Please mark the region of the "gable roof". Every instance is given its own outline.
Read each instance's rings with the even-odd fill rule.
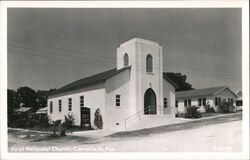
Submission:
[[[47,112],[47,107],[45,107],[40,109],[35,113],[38,114],[46,114]]]
[[[178,87],[179,86],[168,77],[166,72],[163,72],[163,78],[169,82],[169,83],[175,87],[176,90]]]
[[[235,95],[235,93],[230,90],[229,87],[225,86],[218,86],[220,87],[205,88],[201,89],[197,89],[193,90],[185,91],[176,92],[176,97],[177,99],[186,98],[200,97],[203,96],[213,96],[220,92],[221,91],[227,88],[228,89]]]
[[[23,113],[28,111],[32,108],[26,107],[21,107],[17,109],[15,109],[16,112]]]
[[[102,83],[107,79],[123,71],[131,68],[131,66],[128,66],[118,70],[116,68],[103,72],[87,77],[81,79],[73,82],[54,91],[49,94],[49,96],[57,94],[74,90],[81,88],[82,88],[93,85]]]
[[[87,77],[81,79],[73,82],[54,91],[49,94],[49,96],[59,94],[61,93],[70,91],[86,87],[93,85],[99,84],[104,82],[107,79],[121,72],[131,68],[131,66],[127,66],[127,67],[122,68],[118,70],[116,68],[103,72]],[[176,88],[178,87],[176,83],[171,80],[167,75],[167,73],[163,73],[163,78],[166,80]]]

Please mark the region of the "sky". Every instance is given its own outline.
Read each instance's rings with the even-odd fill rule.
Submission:
[[[233,8],[199,8],[191,8],[185,9],[181,8],[145,9],[117,9],[84,8],[78,9],[12,8],[7,11],[8,17],[8,54],[8,89],[16,89],[22,86],[27,86],[37,90],[44,90],[61,87],[81,78],[105,71],[116,67],[116,50],[121,43],[136,37],[158,42],[163,48],[163,54],[164,72],[177,72],[187,75],[187,81],[192,84],[195,89],[202,88],[226,85],[232,89],[236,93],[242,89],[242,75],[241,20],[241,9]]]

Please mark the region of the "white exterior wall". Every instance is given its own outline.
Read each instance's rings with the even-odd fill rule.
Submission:
[[[130,96],[133,97],[130,101],[131,107],[135,109],[131,114],[133,115],[137,112],[144,110],[144,95],[147,89],[151,88],[155,91],[156,97],[157,109],[163,109],[163,78],[162,51],[162,47],[158,43],[138,38],[133,39],[128,41],[120,45],[120,46],[117,50],[117,68],[119,69],[124,66],[123,60],[123,56],[127,53],[129,58],[129,65],[131,65],[130,84]],[[153,58],[153,73],[146,73],[146,58],[149,53]]]
[[[56,95],[49,97],[48,102],[48,114],[49,118],[53,120],[57,120],[60,119],[64,121],[64,115],[73,114],[76,119],[75,121],[75,125],[80,125],[81,118],[80,115],[81,114],[80,107],[80,96],[84,96],[84,107],[86,107],[90,108],[90,114],[91,126],[94,126],[94,114],[97,108],[100,108],[104,121],[105,119],[105,93],[104,86],[103,84],[100,84],[96,85],[77,90]],[[68,111],[68,98],[72,98],[72,111]],[[63,111],[59,112],[59,108],[58,101],[62,99],[62,110]],[[53,112],[51,115],[50,112],[50,101],[53,101]],[[105,126],[105,121],[104,123],[104,128]]]
[[[163,110],[163,114],[170,114],[174,116],[175,116],[176,111],[175,104],[175,90],[174,86],[173,86],[168,82],[166,82],[168,81],[164,79],[163,82],[163,98],[167,98],[167,108],[164,108]],[[164,101],[163,99],[162,101]]]
[[[177,112],[180,113],[185,113],[186,111],[186,107],[184,105],[184,99],[177,99],[178,103],[178,105]]]
[[[105,120],[106,126],[105,124],[105,129],[118,130],[124,130],[125,126],[124,124],[125,118],[126,118],[130,115],[135,113],[135,107],[131,105],[131,100],[135,99],[134,98],[130,96],[131,83],[130,80],[130,72],[132,72],[128,69],[110,78],[105,81],[105,94],[106,104],[105,102],[106,110],[106,115],[107,115]],[[116,95],[120,95],[120,106],[116,106]]]
[[[208,103],[211,105],[209,106],[214,106],[214,97],[198,97],[200,98],[189,98],[190,99],[191,99],[191,106],[197,106],[199,107],[199,111],[203,113],[205,112],[205,107],[203,105],[203,98],[206,98],[206,104]],[[178,103],[178,109],[177,109],[179,113],[185,113],[186,111],[186,107],[184,105],[184,101],[185,99],[177,99]],[[201,100],[201,106],[199,106],[198,99],[201,98],[202,102]],[[185,100],[188,100],[188,97],[187,99]]]
[[[156,95],[156,103],[157,115],[162,114],[160,111],[163,110],[163,79],[162,52],[162,48],[158,45],[160,44],[152,42],[144,41],[139,41],[138,43],[139,57],[140,61],[141,59],[140,68],[141,66],[141,70],[139,73],[140,78],[139,80],[139,84],[141,84],[137,86],[141,87],[137,90],[139,91],[138,98],[141,107],[140,111],[144,109],[144,95],[147,89],[152,88]],[[153,72],[151,73],[147,73],[146,70],[146,58],[149,53],[153,58]]]

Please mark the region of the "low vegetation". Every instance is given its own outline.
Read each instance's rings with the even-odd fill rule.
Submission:
[[[231,113],[236,112],[236,108],[233,104],[233,102],[229,102],[231,101],[227,102],[223,102],[220,104],[220,108],[222,112],[227,113]]]
[[[98,129],[102,129],[103,127],[103,121],[101,113],[99,107],[95,112],[94,116],[95,114],[94,124]]]
[[[209,104],[208,104],[204,106],[206,111],[206,113],[215,113],[215,108]]]
[[[198,111],[199,107],[195,106],[188,106],[186,109],[187,112],[185,114],[185,118],[201,118],[202,116],[200,112]]]

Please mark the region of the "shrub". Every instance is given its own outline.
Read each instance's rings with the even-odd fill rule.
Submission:
[[[47,114],[43,116],[42,115],[41,120],[40,118],[38,122],[39,124],[40,125],[43,127],[49,127],[50,126],[49,122],[49,118],[48,118]]]
[[[94,124],[98,129],[102,129],[103,127],[103,121],[102,116],[100,112],[100,111],[99,107],[95,112],[94,116],[95,114],[94,123]]]
[[[66,128],[64,129],[69,129],[73,127],[75,123],[75,118],[73,114],[68,114],[67,116],[63,116],[65,117],[65,122],[64,120],[63,126]]]
[[[227,113],[231,113],[235,112],[236,108],[233,104],[233,102],[223,102],[220,104],[220,108],[222,112]]]
[[[208,104],[204,106],[206,111],[206,113],[215,113],[215,110],[213,106],[210,106],[209,102]]]
[[[199,107],[195,106],[189,106],[185,109],[188,109],[185,111],[187,111],[185,115],[185,118],[201,118],[202,116],[200,112],[198,110]]]

